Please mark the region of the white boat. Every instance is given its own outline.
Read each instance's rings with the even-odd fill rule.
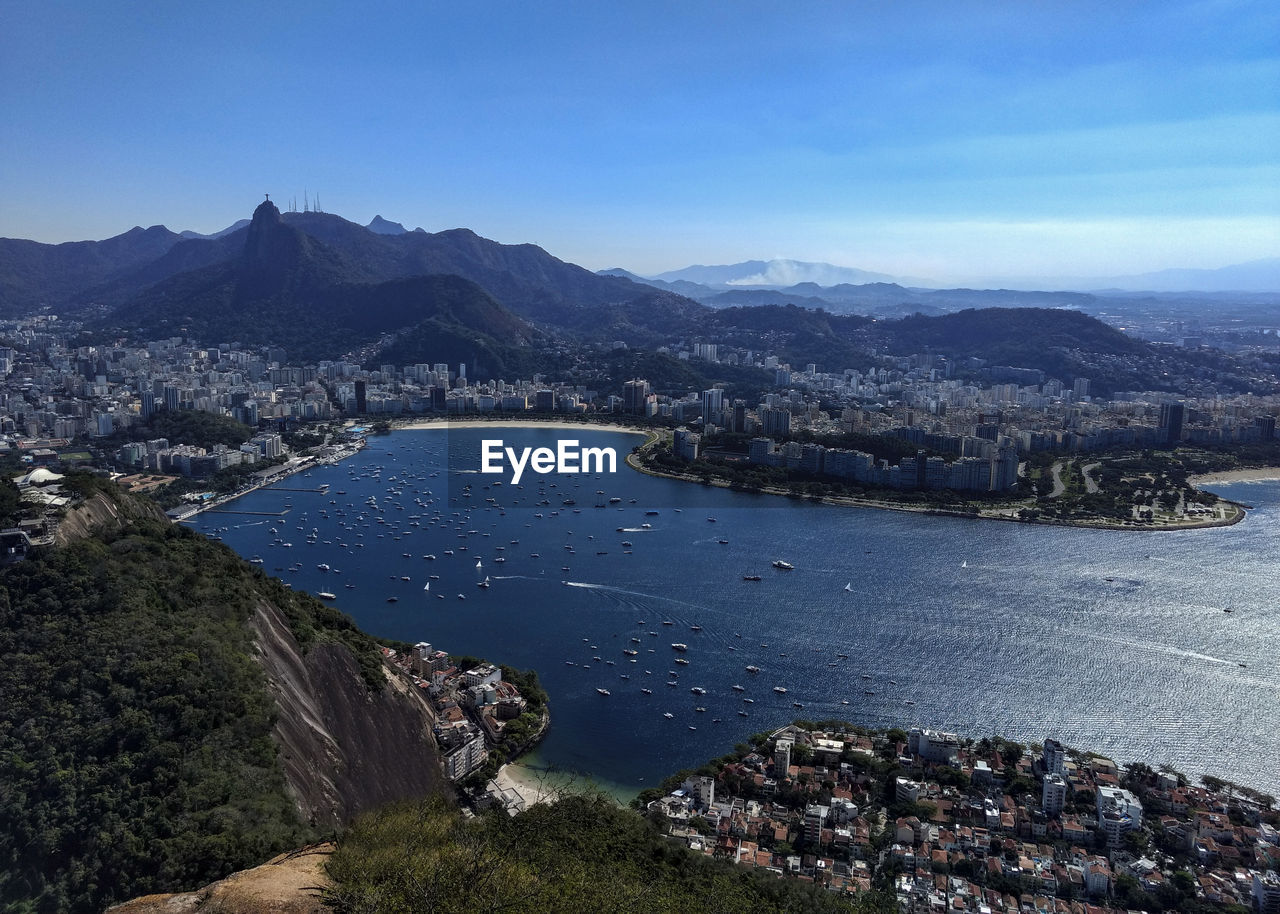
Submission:
[[[430,587],[430,583],[428,580],[428,582],[424,584],[423,590],[425,591],[429,591]]]
[[[597,693],[603,696],[610,696],[611,694],[609,690],[602,688],[596,688]]]
[[[853,592],[853,588],[851,582],[846,584],[844,591],[849,592]]]
[[[482,561],[479,559],[477,559],[476,566],[474,566],[478,569],[482,567]]]
[[[683,652],[688,650],[687,645],[683,643],[672,643],[671,646],[672,649]]]
[[[329,600],[336,600],[336,595],[331,592],[318,592],[317,595],[320,599]]]
[[[774,692],[780,694],[786,694],[788,690],[784,687],[776,686],[772,688]]]
[[[794,565],[788,562],[781,560],[776,560],[771,564],[775,569],[784,570],[794,570]]]

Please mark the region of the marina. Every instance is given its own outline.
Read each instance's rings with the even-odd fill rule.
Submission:
[[[308,471],[312,480],[343,489],[345,496],[260,489],[235,503],[248,511],[240,523],[208,516],[193,523],[244,554],[298,567],[287,576],[295,589],[330,594],[321,563],[346,572],[338,606],[376,636],[445,642],[457,651],[539,671],[557,722],[538,752],[538,763],[584,773],[616,772],[622,790],[723,752],[742,736],[798,717],[846,719],[872,726],[934,726],[980,736],[994,732],[1036,742],[1048,735],[1134,760],[1150,758],[1274,789],[1246,760],[1274,754],[1280,721],[1280,662],[1268,645],[1280,643],[1280,621],[1262,594],[1277,591],[1275,515],[1280,486],[1252,484],[1247,493],[1255,515],[1236,527],[1171,534],[1127,534],[988,523],[797,503],[701,487],[625,472],[611,479],[530,477],[520,486],[485,487],[465,471],[475,446],[464,433],[426,431],[385,435],[345,462]],[[695,679],[699,712],[638,662],[657,648]],[[699,729],[677,744],[651,738],[667,714]],[[790,572],[752,581],[781,555],[805,557]],[[1151,692],[1151,684],[1175,678],[1190,684],[1177,695]],[[411,580],[426,560],[439,587]],[[679,626],[682,642],[657,641],[661,628]],[[287,538],[304,562],[279,561]],[[598,688],[610,691],[609,715],[600,715]],[[600,508],[591,505],[602,486],[610,496]],[[1057,557],[1052,564],[1033,559],[1047,550]],[[532,445],[549,432],[529,430]]]

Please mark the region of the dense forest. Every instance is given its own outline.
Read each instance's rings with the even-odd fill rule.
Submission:
[[[270,736],[275,713],[246,623],[255,605],[265,601],[278,605],[303,648],[324,641],[342,641],[352,648],[368,684],[383,685],[377,646],[340,613],[251,568],[228,549],[181,527],[151,520],[54,550],[44,550],[0,573],[0,909],[17,912],[90,912],[140,894],[201,885],[315,837],[298,819]]]

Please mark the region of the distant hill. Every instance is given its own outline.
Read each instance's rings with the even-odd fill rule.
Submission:
[[[101,241],[82,241],[51,245],[17,239],[0,239],[0,316],[12,316],[27,313],[39,306],[64,307],[85,290],[111,281],[154,261],[169,251],[182,238],[162,225],[145,229],[136,227],[120,235]]]
[[[1280,257],[1274,257],[1213,269],[1170,269],[1149,273],[1086,280],[1088,289],[1118,289],[1134,291],[1167,292],[1197,291],[1202,292],[1230,292],[1235,291],[1280,292]]]
[[[1067,310],[1032,308],[985,308],[934,317],[912,316],[888,323],[878,331],[894,344],[894,351],[908,352],[929,350],[964,354],[1014,365],[1009,359],[1024,356],[1029,349],[1077,348],[1093,353],[1113,355],[1135,355],[1150,350],[1149,345],[1085,314]]]
[[[889,352],[933,352],[961,360],[975,358],[990,364],[1042,369],[1049,376],[1068,381],[1075,377],[1090,377],[1093,394],[1106,394],[1118,389],[1169,389],[1168,359],[1187,360],[1184,352],[1166,355],[1145,342],[1083,313],[1061,309],[1027,308],[984,308],[937,316],[914,315],[894,321],[877,322],[874,333],[877,343]]]
[[[844,283],[893,282],[894,278],[885,274],[823,263],[778,259],[766,261],[753,260],[736,264],[711,266],[697,265],[656,275],[654,279],[670,282],[684,280],[710,286],[740,286],[789,287],[801,282],[811,282],[820,285],[832,285]]]
[[[679,280],[670,282],[656,279],[647,279],[624,269],[618,268],[598,271],[598,275],[625,278],[639,284],[646,285],[698,300],[703,300],[706,296],[715,294],[716,290],[701,284],[685,280]]]
[[[240,219],[231,225],[217,232],[209,234],[203,234],[188,230],[179,233],[182,238],[187,239],[215,239],[220,238],[246,227],[250,224],[250,219]]]
[[[739,306],[784,305],[790,304],[812,308],[831,308],[831,302],[818,296],[802,296],[779,290],[757,289],[739,289],[716,293],[701,299],[702,303],[715,308]]]

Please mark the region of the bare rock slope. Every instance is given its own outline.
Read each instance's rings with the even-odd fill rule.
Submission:
[[[278,856],[258,867],[238,872],[194,892],[145,896],[108,909],[109,914],[325,914],[329,909],[321,902],[321,892],[331,884],[325,869],[325,863],[335,847],[331,843],[307,847]]]
[[[348,647],[335,643],[320,643],[304,654],[277,607],[266,602],[258,606],[251,621],[257,637],[259,660],[267,674],[269,690],[280,711],[273,733],[279,746],[286,779],[304,820],[325,829],[342,827],[360,813],[394,801],[441,793],[447,791],[432,733],[433,716],[429,703],[404,677],[386,668],[387,686],[377,693],[370,692]]]

